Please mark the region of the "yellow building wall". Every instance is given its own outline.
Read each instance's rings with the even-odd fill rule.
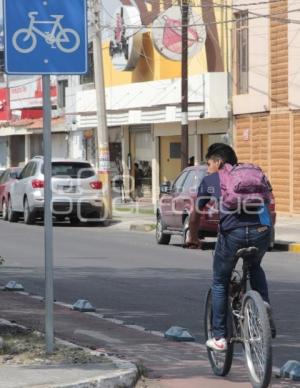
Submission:
[[[169,181],[173,181],[179,173],[181,169],[181,158],[177,159],[170,158],[170,143],[181,143],[181,136],[164,136],[160,138],[160,156],[161,154],[160,163],[160,181],[163,182]]]
[[[171,61],[162,56],[154,47],[151,36],[151,32],[145,32],[143,36],[142,52],[136,68],[132,71],[119,71],[114,68],[109,53],[109,42],[103,42],[103,49],[104,76],[106,87],[128,84],[127,83],[153,81],[171,78],[181,78],[181,62]],[[215,22],[207,25],[207,35],[209,34],[208,30],[212,30],[213,27],[216,27],[220,54],[223,62],[223,71],[227,71],[229,64],[228,55],[231,51],[230,44],[230,34],[231,24],[224,22],[233,18],[227,6],[221,6],[219,7],[214,7],[214,12]],[[208,71],[207,62],[207,54],[209,47],[204,47],[199,54],[189,59],[188,69],[189,75],[196,75]],[[199,1],[191,2],[194,12],[201,14],[202,9],[199,5]],[[212,37],[211,41],[217,40]],[[224,5],[228,2],[224,1]]]
[[[204,20],[211,19],[207,24],[207,39],[206,44],[199,54],[188,60],[188,73],[190,76],[204,73],[210,71],[226,71],[230,70],[230,63],[229,56],[231,52],[230,41],[231,31],[231,24],[225,22],[232,19],[231,9],[225,5],[230,6],[230,3],[225,0],[220,3],[220,7],[214,5],[213,1],[205,0],[206,7],[203,11],[206,15],[202,15]],[[109,42],[104,42],[103,47],[104,75],[106,87],[121,85],[140,82],[156,81],[164,79],[177,78],[181,78],[181,62],[172,61],[165,58],[156,50],[152,41],[151,32],[147,32],[143,34],[141,55],[136,67],[133,71],[119,71],[114,68],[109,53]],[[169,159],[170,142],[180,142],[180,136],[168,136],[166,130],[166,136],[160,136],[160,181],[172,180],[177,176],[181,168],[181,159]],[[195,0],[190,2],[193,7],[193,11],[201,14],[202,10],[199,0]],[[203,141],[204,145],[203,150],[205,155],[208,144],[208,136],[203,136]],[[131,152],[134,153],[133,135],[131,137]]]

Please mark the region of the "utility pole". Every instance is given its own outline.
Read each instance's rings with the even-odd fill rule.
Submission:
[[[109,141],[106,117],[106,111],[105,90],[104,77],[101,32],[101,6],[102,8],[101,0],[91,0],[90,3],[91,11],[93,18],[94,33],[93,38],[94,73],[96,94],[97,112],[97,166],[103,190],[103,198],[106,212],[104,221],[108,222],[112,217],[112,202],[111,193],[110,170],[110,164]]]
[[[188,19],[189,7],[188,0],[182,0],[182,53],[181,76],[182,80],[181,89],[181,170],[188,166]]]

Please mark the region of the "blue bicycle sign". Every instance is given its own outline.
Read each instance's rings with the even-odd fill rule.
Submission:
[[[9,74],[81,74],[87,72],[87,31],[86,0],[4,0],[5,55],[5,71]]]
[[[46,43],[50,44],[53,48],[55,44],[57,48],[63,52],[70,53],[75,51],[78,49],[80,42],[80,38],[77,32],[73,29],[67,28],[63,28],[60,22],[64,17],[64,15],[51,15],[54,19],[54,21],[38,21],[34,18],[38,15],[38,12],[29,12],[28,16],[30,20],[28,28],[21,28],[16,31],[13,36],[13,45],[17,51],[24,53],[28,53],[34,50],[37,44],[37,40],[36,35],[40,35],[44,39]],[[45,32],[37,27],[40,24],[53,24],[52,32]]]

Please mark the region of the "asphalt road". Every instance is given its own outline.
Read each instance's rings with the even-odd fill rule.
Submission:
[[[175,242],[169,246],[156,246],[153,234],[124,231],[116,226],[106,228],[100,227],[71,226],[67,224],[57,224],[54,229],[54,294],[56,300],[72,304],[78,299],[88,299],[99,312],[111,317],[121,319],[127,323],[141,325],[147,329],[164,331],[173,325],[185,326],[199,341],[203,341],[203,307],[205,295],[211,281],[212,250],[199,251],[183,249]],[[289,359],[300,359],[300,328],[299,324],[300,312],[300,255],[283,252],[272,252],[265,255],[264,266],[269,280],[270,292],[279,335],[274,342],[274,364],[280,366]],[[28,226],[21,222],[16,224],[0,221],[0,255],[6,258],[6,262],[0,271],[0,284],[4,285],[10,280],[21,282],[27,292],[40,295],[44,295],[44,230],[42,225]]]

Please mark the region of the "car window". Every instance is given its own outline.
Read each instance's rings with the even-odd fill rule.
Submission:
[[[188,172],[186,171],[179,175],[178,177],[173,184],[172,189],[172,191],[177,192],[182,192],[185,179],[186,179]]]
[[[20,177],[20,179],[23,179],[28,177],[29,175],[29,174],[31,167],[32,163],[30,162],[26,165],[25,166],[21,172]]]
[[[34,176],[36,174],[37,168],[37,164],[36,162],[32,162],[32,164],[29,171],[29,175],[27,176]]]
[[[188,175],[184,183],[183,190],[184,192],[192,194],[195,193],[197,193],[199,185],[206,174],[206,171],[201,169],[202,170],[195,170],[189,171]]]
[[[29,162],[28,166],[26,170],[25,177],[30,177],[34,175],[36,170],[36,163],[34,162]]]
[[[11,179],[16,179],[19,174],[21,170],[22,169],[14,169],[16,170],[11,170],[9,173],[10,180]]]
[[[79,178],[83,179],[91,177],[95,175],[95,170],[91,167],[90,163],[78,162],[52,162],[52,176],[59,177],[64,177]]]
[[[0,184],[5,184],[3,183],[7,182],[9,173],[8,172],[7,170],[3,172],[0,177]]]

